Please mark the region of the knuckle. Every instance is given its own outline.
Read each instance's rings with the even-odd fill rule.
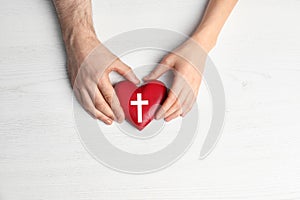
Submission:
[[[122,66],[125,70],[126,68],[126,71],[132,71],[132,68],[131,67],[124,64],[122,64]]]
[[[130,75],[132,73],[132,69],[129,67],[124,65],[124,71],[123,69],[121,73],[123,74],[121,75]]]
[[[102,110],[99,108],[101,108],[103,104],[102,100],[97,99],[97,101],[95,102],[95,106],[98,110]]]
[[[183,102],[182,107],[185,111],[186,107],[187,109],[188,107],[189,106],[187,102]]]
[[[163,113],[167,112],[167,108],[168,106],[169,105],[165,104],[161,106],[160,111],[162,113]]]
[[[178,108],[174,110],[176,111],[171,114],[177,116],[180,115],[181,109]]]
[[[178,70],[178,72],[177,70],[179,76],[186,82],[186,77],[191,77],[192,74],[191,73],[189,69],[188,70],[188,66],[182,65],[181,66]]]
[[[91,85],[93,81],[87,78],[86,77],[83,81],[83,84],[80,84],[82,85],[80,86],[85,88]]]
[[[85,100],[83,100],[82,105],[85,109],[89,111],[90,106],[89,105]]]
[[[186,77],[191,76],[190,72],[187,68],[187,67],[183,65],[182,68],[179,73],[180,73],[180,74],[185,82],[186,82]]]
[[[95,119],[99,119],[99,117],[97,113],[92,113],[92,117]]]
[[[169,56],[165,56],[162,61],[163,64],[170,65],[173,59],[173,56],[167,55]]]
[[[85,87],[85,83],[77,83],[76,85],[76,89],[80,92],[83,92],[81,91],[85,90],[86,86]]]
[[[95,116],[97,119],[103,120],[104,119],[103,115],[99,114],[101,113],[96,113]]]
[[[176,96],[174,90],[173,92],[172,88],[168,95],[169,102],[170,101],[175,101],[176,100]]]
[[[97,102],[96,104],[97,110],[98,108],[101,112],[102,111],[106,109],[106,104],[103,102]]]
[[[85,104],[85,106],[86,110],[93,114],[94,115],[95,114],[94,110],[92,106],[88,104],[89,105]]]
[[[110,104],[111,104],[113,99],[112,96],[113,95],[104,95],[105,100]]]
[[[181,114],[181,109],[177,109],[172,115],[177,117],[178,116]]]
[[[117,71],[118,69],[118,67],[114,64],[113,64],[109,66],[107,70],[109,72],[113,71]]]
[[[170,96],[169,100],[170,98],[170,102],[175,103],[177,100],[177,95],[176,97],[175,93],[171,95]]]
[[[101,86],[105,84],[105,81],[103,77],[101,77],[100,79],[99,77],[98,84],[100,86]]]
[[[90,106],[86,106],[84,107],[87,112],[94,118],[96,118],[96,113],[92,107]]]
[[[177,109],[181,109],[181,105],[178,100],[177,102],[176,100],[175,107]]]
[[[121,59],[119,57],[115,58],[115,61],[113,62],[118,63],[122,63]]]
[[[183,67],[187,69],[191,68],[192,70],[193,66],[189,61],[184,61],[182,65]]]

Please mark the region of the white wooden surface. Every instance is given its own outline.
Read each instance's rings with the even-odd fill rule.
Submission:
[[[215,150],[209,157],[202,161],[197,160],[200,151],[197,141],[183,158],[171,167],[157,173],[138,176],[118,173],[102,166],[91,157],[82,146],[75,131],[75,124],[72,116],[71,93],[65,70],[65,56],[55,13],[50,1],[42,0],[23,1],[19,0],[1,0],[0,13],[0,183],[0,200],[70,199],[79,200],[104,199],[300,199],[300,122],[300,29],[299,25],[300,11],[300,0],[264,0],[258,1],[244,0],[239,2],[223,30],[216,47],[211,54],[223,79],[227,97],[227,117],[223,135]],[[205,3],[198,0],[143,0],[100,0],[94,2],[95,26],[101,39],[105,40],[121,32],[144,27],[165,28],[189,34],[199,20]]]

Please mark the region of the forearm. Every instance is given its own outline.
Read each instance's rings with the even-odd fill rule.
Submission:
[[[210,0],[202,20],[193,34],[192,37],[194,39],[201,44],[203,48],[208,52],[213,48],[217,40],[219,34],[223,26],[231,12],[237,2],[237,0]]]
[[[74,53],[78,56],[83,58],[91,48],[93,48],[92,44],[97,45],[96,43],[98,42],[93,26],[91,0],[53,0],[57,13],[61,28],[63,39],[65,44],[66,50],[68,54],[74,54]],[[92,41],[94,42],[87,42]]]

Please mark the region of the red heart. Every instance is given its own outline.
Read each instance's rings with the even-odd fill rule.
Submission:
[[[167,88],[162,82],[155,80],[144,83],[144,85],[138,87],[129,81],[122,81],[116,84],[114,88],[119,99],[122,108],[123,108],[126,120],[136,127],[137,129],[141,130],[149,124],[153,120],[155,112],[165,99],[167,94]],[[138,107],[142,108],[141,116],[139,121]],[[135,104],[148,104],[139,106]],[[141,101],[138,101],[140,97]]]

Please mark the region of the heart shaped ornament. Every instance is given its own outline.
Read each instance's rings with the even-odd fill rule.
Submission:
[[[122,81],[116,84],[114,87],[122,108],[124,112],[126,120],[134,126],[139,130],[144,129],[154,118],[155,113],[160,106],[161,106],[167,95],[167,89],[165,85],[161,82],[156,80],[146,82],[143,86],[138,87],[130,81]]]

